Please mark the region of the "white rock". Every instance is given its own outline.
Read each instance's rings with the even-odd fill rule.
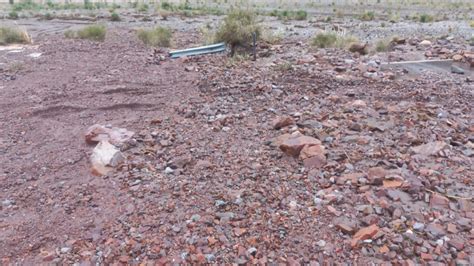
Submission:
[[[419,45],[424,46],[430,46],[433,44],[428,40],[424,40],[420,42]]]
[[[90,158],[92,165],[92,170],[94,174],[104,175],[111,171],[115,167],[124,161],[124,157],[118,148],[111,144],[107,141],[100,141],[94,149],[92,154]]]

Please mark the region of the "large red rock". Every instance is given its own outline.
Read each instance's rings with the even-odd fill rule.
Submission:
[[[280,149],[287,154],[292,156],[297,157],[299,156],[301,151],[305,146],[309,146],[320,145],[321,141],[315,138],[298,134],[293,134],[287,139],[282,142],[280,146]]]

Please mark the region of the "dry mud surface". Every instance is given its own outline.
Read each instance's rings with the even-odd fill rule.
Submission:
[[[377,70],[378,78],[366,77],[356,64],[366,59],[332,51],[313,51],[297,40],[259,48],[272,56],[253,61],[234,62],[221,54],[157,62],[150,49],[143,46],[129,29],[117,28],[110,31],[104,43],[65,39],[60,35],[41,35],[34,45],[14,53],[0,51],[4,64],[0,72],[0,185],[0,256],[2,264],[93,263],[175,263],[268,264],[272,263],[324,265],[333,262],[347,262],[362,265],[388,263],[408,265],[433,263],[474,265],[473,195],[474,115],[473,83],[468,75],[430,73],[399,79],[392,74]],[[93,148],[84,141],[84,132],[93,124],[119,126],[135,132],[133,141],[122,147],[126,162],[107,176],[91,175],[89,157]],[[279,147],[275,137],[296,132],[320,141],[322,160],[308,162],[286,155]],[[175,46],[182,47],[199,42],[196,33],[177,32]],[[280,129],[274,129],[275,121],[286,121]],[[42,53],[36,59],[30,53]],[[20,66],[10,65],[21,60]]]

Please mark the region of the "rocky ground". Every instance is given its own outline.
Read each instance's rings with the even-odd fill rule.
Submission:
[[[220,54],[173,60],[166,58],[166,51],[152,52],[136,39],[132,30],[120,26],[110,30],[104,43],[64,39],[61,35],[42,32],[35,39],[35,45],[15,50],[1,50],[0,96],[0,163],[1,167],[0,252],[1,264],[82,263],[107,263],[138,264],[142,263],[301,264],[351,263],[362,264],[447,264],[474,265],[473,194],[474,119],[472,74],[466,62],[473,47],[460,37],[431,38],[429,44],[422,38],[408,38],[391,52],[363,56],[340,50],[311,48],[303,34],[295,34],[279,44],[260,44],[258,61],[232,59]],[[90,156],[96,152],[95,141],[86,142],[85,135],[93,124],[124,128],[135,134],[112,147],[121,157],[114,169],[102,176],[92,172]],[[447,59],[456,57],[465,72],[462,76],[442,68],[439,73],[428,69],[411,75],[402,69],[383,69],[383,62],[418,59]],[[175,47],[185,47],[200,43],[198,30],[183,28],[175,32]]]

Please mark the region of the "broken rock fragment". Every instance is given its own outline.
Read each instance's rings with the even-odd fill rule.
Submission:
[[[351,243],[351,247],[357,247],[359,241],[364,241],[362,240],[370,239],[376,235],[379,232],[380,228],[375,224],[372,225],[361,229],[353,236]]]
[[[307,136],[305,136],[299,133],[295,134],[293,134],[288,138],[283,141],[282,142],[280,146],[279,146],[282,151],[289,155],[296,157],[298,157],[302,149],[306,146],[308,146],[321,145],[321,141],[315,138]]]
[[[94,149],[92,154],[90,158],[92,166],[92,170],[93,174],[100,175],[105,175],[109,172],[115,167],[117,167],[120,163],[124,161],[124,158],[122,154],[119,149],[106,140],[100,141]]]
[[[114,145],[119,145],[131,139],[134,134],[135,133],[124,128],[110,127],[102,126],[104,125],[95,124],[88,129],[85,135],[85,139],[88,144],[93,144],[97,143],[101,141],[107,141]]]
[[[414,147],[411,148],[414,153],[422,155],[426,156],[435,155],[446,147],[447,145],[445,142],[441,141],[433,141],[435,142],[431,142]]]

